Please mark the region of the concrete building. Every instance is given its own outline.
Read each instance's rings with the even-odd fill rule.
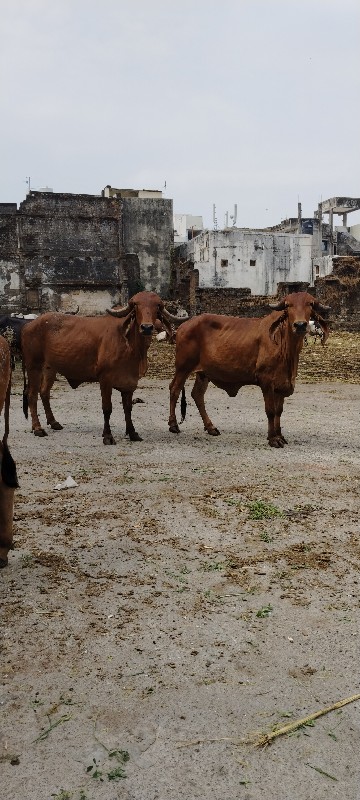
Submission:
[[[249,289],[252,295],[275,295],[279,284],[306,284],[313,287],[316,279],[325,277],[333,271],[333,256],[360,255],[359,241],[347,226],[347,214],[360,209],[360,199],[337,197],[322,202],[312,217],[303,217],[300,202],[297,216],[284,220],[277,225],[266,229],[243,229],[235,227],[202,231],[195,238],[182,236],[175,251],[175,261],[183,265],[188,263],[191,271],[196,271],[198,289],[222,288],[227,289]],[[343,225],[334,228],[333,219],[335,214],[341,215]],[[181,218],[177,230],[184,235],[185,223]],[[323,221],[327,213],[329,222]],[[184,278],[183,266],[181,272]]]
[[[221,231],[207,230],[175,250],[178,259],[189,262],[198,273],[198,284],[200,288],[250,288],[252,295],[268,295],[276,293],[278,283],[296,282],[313,284],[315,278],[312,268],[312,236],[307,234],[276,233],[259,230],[240,229],[232,227]]]
[[[60,193],[31,190],[18,209],[16,204],[0,204],[0,302],[2,311],[32,310],[36,312],[56,309],[71,310],[79,306],[81,314],[103,313],[109,305],[127,300],[129,296],[142,289],[155,290],[164,296],[168,293],[170,274],[170,258],[173,235],[172,201],[163,199],[160,192],[149,193],[123,190],[132,196],[123,197],[104,190],[101,196]]]
[[[181,243],[184,243],[192,239],[203,231],[203,218],[200,216],[195,216],[188,214],[174,214],[174,244],[177,245]]]

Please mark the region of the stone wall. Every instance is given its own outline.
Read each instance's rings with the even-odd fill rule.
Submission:
[[[162,296],[166,297],[169,293],[170,273],[170,261],[173,238],[173,214],[172,201],[164,198],[159,199],[135,197],[122,199],[123,214],[122,243],[125,252],[138,254],[140,269],[140,288],[151,291],[155,290]]]
[[[2,312],[21,311],[71,310],[79,305],[80,313],[102,313],[109,305],[126,302],[128,298],[142,288],[154,289],[165,296],[168,292],[170,275],[170,254],[173,226],[171,200],[148,198],[125,198],[31,191],[17,210],[16,204],[0,204],[0,302]]]
[[[16,310],[21,287],[20,282],[18,251],[18,239],[17,208],[16,204],[12,204],[0,203],[0,210],[0,287],[1,311],[5,310],[11,312]]]
[[[81,313],[88,313],[89,301],[92,313],[103,310],[103,302],[117,302],[124,277],[121,273],[119,245],[119,226],[121,222],[121,207],[119,201],[84,195],[59,194],[32,192],[20,206],[18,218],[20,235],[19,268],[24,288],[24,305],[34,310],[44,311],[58,307],[63,309],[65,297],[67,308],[79,305]],[[98,307],[95,295],[100,290]]]
[[[262,316],[266,313],[269,313],[268,304],[273,299],[268,296],[257,296],[251,295],[250,289],[209,289],[197,288],[195,293],[196,297],[196,306],[195,313],[212,313],[223,314],[233,316]]]

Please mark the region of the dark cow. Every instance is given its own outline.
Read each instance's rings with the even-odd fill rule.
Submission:
[[[9,412],[11,385],[11,357],[9,345],[5,338],[0,335],[0,414],[4,407],[5,431],[2,443],[0,440],[0,475],[0,568],[5,567],[8,562],[8,553],[12,545],[14,490],[18,485],[16,467],[7,445],[7,441],[9,430]]]
[[[8,342],[10,346],[12,357],[12,364],[14,367],[14,357],[21,358],[22,355],[21,350],[21,333],[25,325],[30,323],[30,319],[22,317],[10,316],[0,316],[0,333]]]
[[[44,314],[24,327],[21,342],[27,383],[24,390],[24,411],[27,416],[27,404],[30,409],[33,433],[38,436],[47,436],[45,430],[41,427],[37,411],[37,404],[39,391],[45,411],[47,422],[55,431],[63,428],[55,419],[50,404],[50,391],[57,373],[64,375],[72,388],[77,388],[82,382],[96,382],[100,384],[104,420],[103,439],[104,444],[115,444],[110,425],[112,389],[118,389],[121,393],[126,425],[126,432],[132,441],[142,441],[135,429],[131,418],[133,393],[147,369],[147,353],[158,319],[171,336],[171,322],[176,320],[166,309],[161,298],[155,292],[140,292],[131,298],[125,308],[109,310],[105,316],[89,317],[50,313]]]
[[[183,323],[176,334],[176,361],[175,374],[170,386],[170,408],[169,427],[171,432],[179,433],[176,415],[176,402],[182,389],[182,419],[185,419],[186,407],[184,384],[191,372],[196,373],[192,396],[201,416],[206,431],[211,435],[219,435],[218,429],[214,426],[205,409],[204,397],[209,381],[226,391],[230,397],[236,396],[240,388],[245,385],[258,385],[262,390],[268,422],[268,440],[270,446],[281,448],[287,443],[281,431],[280,421],[285,397],[290,396],[294,390],[299,358],[309,321],[313,319],[323,330],[323,344],[328,336],[328,324],[323,317],[330,309],[320,304],[313,296],[305,292],[290,294],[278,303],[270,306],[273,312],[262,318],[242,318],[211,314],[203,314]]]

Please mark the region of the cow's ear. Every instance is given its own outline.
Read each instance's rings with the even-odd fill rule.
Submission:
[[[123,334],[126,340],[128,340],[131,331],[134,325],[135,319],[135,315],[133,312],[129,312],[131,313],[125,318],[123,326]]]
[[[165,315],[163,316],[160,311],[158,315],[158,319],[162,324],[171,342],[175,341],[174,340],[174,335],[170,324]]]
[[[287,314],[286,309],[283,313],[279,314],[278,318],[270,325],[269,331],[269,335],[272,340],[275,341],[274,335],[279,327],[285,320],[287,318]]]

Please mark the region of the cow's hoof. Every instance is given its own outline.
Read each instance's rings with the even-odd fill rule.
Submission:
[[[33,432],[35,436],[40,437],[45,437],[48,435],[46,431],[44,429],[40,428],[41,429],[35,429]]]
[[[115,445],[116,443],[116,441],[112,435],[105,435],[107,436],[103,436],[103,441],[104,445]]]
[[[269,440],[269,445],[272,447],[278,448],[279,449],[284,447],[284,444],[288,444],[287,443],[283,436],[278,436],[270,439]]]
[[[180,432],[180,430],[178,425],[177,423],[169,426],[169,431],[173,433],[179,434]]]
[[[1,558],[0,559],[0,568],[3,568],[7,566],[8,564],[8,558],[6,557],[5,559]]]
[[[133,433],[129,434],[129,437],[131,441],[142,441],[142,439],[136,431]]]
[[[221,435],[219,430],[215,427],[212,427],[208,429],[205,429],[209,435],[213,436],[217,436]]]
[[[50,423],[50,426],[52,430],[63,430],[63,426],[58,422],[55,420],[54,422]]]

